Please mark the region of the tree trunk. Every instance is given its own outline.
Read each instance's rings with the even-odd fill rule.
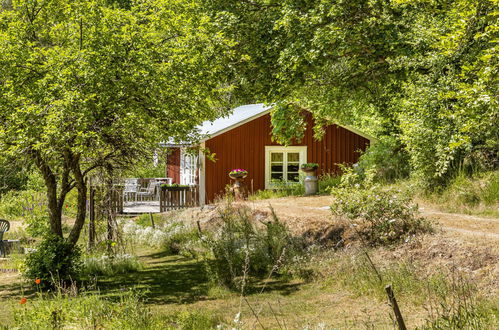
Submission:
[[[38,151],[32,151],[33,158],[44,179],[47,191],[49,217],[51,233],[60,237],[63,237],[62,228],[62,206],[57,195],[57,184],[56,177],[51,169],[43,159]]]
[[[86,216],[87,190],[87,186],[85,178],[81,170],[79,160],[79,156],[74,156],[72,163],[72,169],[78,194],[77,197],[77,213],[76,217],[75,222],[68,238],[68,242],[75,246],[80,236],[81,231],[84,225]]]
[[[108,242],[107,249],[109,253],[112,253],[112,243],[114,239],[114,217],[112,204],[113,184],[112,178],[113,174],[113,170],[112,166],[108,164],[106,167],[106,197],[107,219],[107,240]]]
[[[57,191],[57,185],[54,177],[54,181],[50,180],[45,182],[46,183],[48,203],[49,217],[51,232],[59,237],[63,237],[62,228],[62,205],[58,204]]]
[[[92,251],[94,249],[95,243],[95,238],[96,234],[95,229],[95,188],[93,187],[91,183],[89,183],[89,215],[88,236],[88,250]]]

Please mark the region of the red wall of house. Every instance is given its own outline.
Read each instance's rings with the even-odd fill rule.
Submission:
[[[170,148],[169,151],[167,158],[166,173],[166,177],[173,178],[172,182],[175,183],[180,183],[180,148]]]
[[[231,183],[228,173],[231,169],[240,168],[246,169],[249,173],[246,181],[250,190],[257,191],[265,188],[265,146],[280,145],[271,141],[271,128],[270,115],[267,114],[222,134],[205,141],[205,146],[211,153],[215,153],[216,163],[206,159],[206,203],[212,202],[218,195],[223,194],[226,186]],[[313,119],[309,115],[307,126],[303,140],[295,146],[307,146],[307,162],[319,163],[319,174],[328,173],[336,173],[340,170],[336,164],[347,163],[351,164],[358,161],[359,150],[365,150],[370,141],[365,138],[337,125],[330,125],[325,128],[325,133],[322,140],[318,141],[313,138]]]

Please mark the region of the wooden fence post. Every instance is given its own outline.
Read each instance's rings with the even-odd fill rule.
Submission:
[[[95,190],[91,183],[90,185],[89,194],[89,215],[88,236],[88,250],[93,250],[93,249],[95,245]]]
[[[388,285],[384,288],[387,293],[390,304],[394,312],[398,326],[399,330],[405,330],[407,329],[401,313],[397,302],[391,285]]]
[[[149,212],[149,215],[151,223],[152,228],[155,228],[155,224],[153,216],[151,212]]]

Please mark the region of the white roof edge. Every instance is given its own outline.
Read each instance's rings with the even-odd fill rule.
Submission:
[[[243,125],[251,121],[269,113],[270,113],[271,109],[270,106],[268,109],[245,119],[232,125],[213,133],[214,134],[208,134],[208,136],[200,140],[203,142],[222,134],[227,132],[233,129]]]

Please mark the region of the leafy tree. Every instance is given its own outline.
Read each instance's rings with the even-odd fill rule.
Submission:
[[[403,99],[399,99],[401,126],[402,130],[401,138],[407,145],[415,172],[430,187],[436,183],[445,184],[459,171],[465,170],[470,172],[493,168],[499,166],[499,133],[497,129],[499,123],[498,110],[498,83],[497,76],[499,72],[498,60],[497,35],[499,28],[497,17],[498,1],[453,1],[439,20],[433,23],[433,33],[431,46],[427,52],[414,55],[411,60],[402,59],[398,65],[414,65],[407,80],[403,85]]]
[[[287,104],[286,112],[298,112],[305,108],[311,111],[321,124],[326,120],[353,124],[374,135],[396,136],[399,146],[394,149],[409,153],[412,170],[431,187],[433,183],[445,183],[464,163],[498,166],[497,108],[497,0],[251,0],[251,1],[226,2],[221,0],[204,1],[212,16],[219,21],[226,34],[239,41],[236,49],[243,60],[234,65],[237,67],[233,79],[238,85],[233,94],[244,100],[251,95],[268,103]],[[282,140],[289,141],[289,130],[281,130],[296,119],[296,114],[284,113],[281,105],[273,119],[274,133],[283,133]]]
[[[28,179],[28,174],[25,168],[14,159],[0,158],[0,197],[5,193],[12,190],[18,190],[22,189],[26,186]]]
[[[2,153],[31,162],[43,176],[47,192],[51,233],[62,238],[61,214],[66,196],[74,188],[78,193],[76,220],[67,239],[70,244],[76,244],[85,219],[87,184],[87,177],[95,170],[103,166],[127,166],[167,137],[181,137],[201,121],[217,117],[224,108],[218,107],[229,85],[224,81],[224,55],[232,44],[220,34],[195,2],[184,0],[132,1],[129,9],[104,0],[18,0],[0,10],[0,94],[0,149]]]

